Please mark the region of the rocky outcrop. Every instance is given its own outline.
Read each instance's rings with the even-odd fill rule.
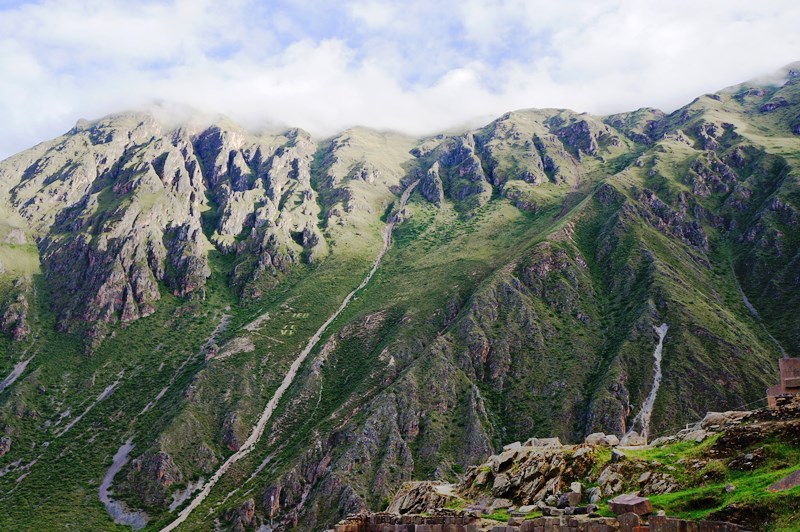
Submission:
[[[476,141],[474,136],[470,133],[449,140],[443,144],[438,162],[439,165],[437,169],[444,191],[449,198],[467,210],[483,205],[489,201],[492,192],[492,188],[484,172],[482,162],[476,150]],[[435,179],[434,176],[426,175],[426,179]]]
[[[652,225],[656,228],[678,238],[687,243],[705,250],[708,249],[708,237],[698,222],[687,218],[685,215],[673,209],[663,201],[652,191],[645,189],[638,199],[641,215]]]
[[[440,174],[440,163],[437,161],[424,173],[419,185],[419,190],[424,197],[439,207],[444,199],[444,190]]]
[[[232,524],[232,530],[236,532],[241,532],[258,528],[262,525],[262,520],[255,514],[255,500],[249,499],[242,504],[240,508],[227,510],[223,515],[224,520]]]
[[[10,437],[4,436],[0,438],[0,457],[1,457],[8,453],[11,449],[12,441]]]
[[[424,481],[418,482],[405,483],[396,494],[386,510],[387,512],[397,514],[413,514],[430,513],[438,509],[445,507],[449,501],[453,498],[452,491],[452,486],[439,482],[433,482]]]
[[[27,321],[29,310],[28,300],[24,294],[19,293],[14,297],[5,306],[5,308],[1,309],[0,320],[0,331],[9,335],[16,341],[20,341],[25,339],[31,334],[31,329]]]
[[[539,448],[522,446],[493,456],[483,465],[470,468],[466,473],[460,487],[463,493],[475,496],[485,490],[490,490],[493,496],[510,499],[524,505],[533,504],[558,495],[573,482],[582,482],[587,480],[593,466],[596,451],[594,447],[564,448]]]
[[[144,455],[131,462],[127,479],[131,489],[135,491],[137,495],[148,507],[155,506],[164,506],[168,503],[169,488],[174,484],[182,482],[183,478],[179,470],[173,461],[170,455],[164,452],[159,452],[154,454]]]

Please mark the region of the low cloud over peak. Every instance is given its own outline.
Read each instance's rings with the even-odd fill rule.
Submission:
[[[245,0],[222,3],[203,0],[134,3],[111,0],[47,0],[31,3],[0,3],[0,158],[67,130],[79,117],[95,117],[161,99],[224,115],[251,128],[277,123],[301,127],[321,136],[355,125],[421,134],[524,107],[566,107],[600,114],[651,106],[671,110],[696,96],[772,71],[798,58],[800,36],[793,26],[800,17],[800,5],[791,1],[750,2],[737,0],[723,2],[577,1],[566,7],[554,2],[521,0],[444,2],[355,0],[332,4],[314,0],[261,2]]]

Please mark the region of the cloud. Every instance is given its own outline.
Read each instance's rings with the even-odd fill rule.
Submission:
[[[741,0],[675,1],[623,0],[556,2],[540,0],[469,0],[436,2],[380,0],[349,0],[337,4],[315,0],[232,1],[190,0],[127,2],[119,0],[45,0],[0,8],[0,158],[68,130],[79,117],[91,118],[160,100],[225,114],[249,127],[280,124],[302,127],[322,137],[352,125],[397,129],[416,134],[427,133],[524,107],[565,107],[602,114],[649,105],[671,110],[701,94],[769,72],[800,58],[800,35],[793,26],[800,17],[800,5],[792,1],[774,0],[757,3]]]

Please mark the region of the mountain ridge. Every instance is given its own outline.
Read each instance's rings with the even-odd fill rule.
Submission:
[[[258,136],[229,124],[165,131],[154,119],[125,113],[78,125],[66,135],[0,162],[0,265],[0,321],[4,375],[26,360],[23,370],[0,394],[0,429],[10,443],[0,458],[7,521],[109,528],[111,523],[98,497],[76,498],[79,490],[95,491],[119,445],[134,443],[134,455],[113,480],[114,499],[149,515],[148,530],[171,522],[170,503],[198,486],[247,441],[252,427],[304,344],[363,279],[381,248],[388,218],[397,219],[392,244],[375,276],[353,299],[297,372],[254,451],[225,474],[183,528],[201,529],[227,508],[239,508],[243,492],[259,494],[253,511],[285,528],[318,529],[360,508],[378,508],[398,482],[414,477],[452,479],[508,440],[555,435],[574,441],[594,431],[625,434],[651,390],[656,326],[666,322],[661,381],[650,421],[657,432],[709,410],[728,409],[756,399],[773,379],[776,358],[800,347],[796,317],[784,311],[800,299],[797,165],[800,158],[800,86],[790,67],[784,84],[768,88],[746,84],[701,97],[668,115],[649,108],[602,117],[562,110],[519,110],[460,135],[417,138],[356,127],[321,141],[298,129]],[[31,515],[15,503],[27,497],[43,498]],[[401,192],[420,181],[405,207],[398,210]],[[48,481],[50,471],[68,480],[56,487]]]

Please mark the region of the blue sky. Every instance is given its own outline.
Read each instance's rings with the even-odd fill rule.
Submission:
[[[300,126],[321,137],[355,124],[420,134],[486,121],[506,111],[526,107],[566,107],[600,114],[651,106],[671,110],[698,95],[771,72],[800,58],[800,1],[752,0],[583,0],[568,2],[529,0],[390,1],[386,0],[313,1],[191,0],[133,2],[113,0],[51,0],[12,2],[0,0],[0,158],[67,131],[78,118],[92,118],[158,101],[226,115],[250,128]]]

